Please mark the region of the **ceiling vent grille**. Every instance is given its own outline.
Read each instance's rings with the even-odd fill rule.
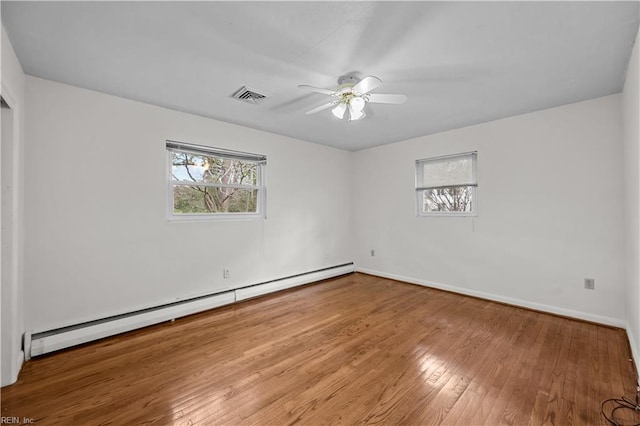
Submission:
[[[258,104],[268,96],[258,92],[245,86],[243,86],[234,93],[231,97],[241,101],[253,104]]]

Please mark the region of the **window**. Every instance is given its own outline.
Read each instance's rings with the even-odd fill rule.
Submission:
[[[441,157],[431,158],[416,161],[416,191],[418,215],[426,216],[433,215],[462,216],[475,216],[477,212],[477,195],[476,191],[477,183],[476,174],[477,152],[471,152]]]
[[[266,156],[193,145],[171,141],[167,141],[169,176],[169,215],[171,219],[226,218],[232,217],[257,218],[265,216],[265,202],[264,171],[266,164]]]

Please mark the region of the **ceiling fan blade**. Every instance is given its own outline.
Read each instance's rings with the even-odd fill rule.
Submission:
[[[308,115],[314,114],[318,112],[322,111],[331,107],[335,105],[335,102],[329,102],[306,112],[305,114]]]
[[[382,80],[376,77],[372,76],[365,77],[358,83],[352,88],[352,91],[361,95],[367,93],[376,88],[382,84]]]
[[[305,85],[298,85],[298,89],[299,88],[311,91],[328,95],[334,95],[336,91],[332,91],[327,89],[318,88],[313,86]]]
[[[368,101],[374,103],[398,104],[403,104],[408,100],[407,96],[402,94],[368,94]]]

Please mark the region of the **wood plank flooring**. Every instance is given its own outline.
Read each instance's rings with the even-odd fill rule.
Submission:
[[[2,416],[32,417],[37,425],[287,425],[291,424],[320,425],[357,424],[396,425],[491,425],[504,424],[607,425],[600,413],[600,401],[613,397],[635,397],[635,376],[624,331],[361,274],[353,274],[233,305],[27,361],[17,383],[1,390]]]

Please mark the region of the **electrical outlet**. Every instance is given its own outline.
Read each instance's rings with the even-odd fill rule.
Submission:
[[[229,269],[225,268],[223,270],[223,278],[225,278],[225,279],[230,277],[230,273]]]
[[[595,288],[595,279],[591,278],[585,278],[584,281],[584,287],[585,289],[594,290]]]
[[[370,254],[373,258],[375,255],[375,250],[372,249],[370,252]]]

